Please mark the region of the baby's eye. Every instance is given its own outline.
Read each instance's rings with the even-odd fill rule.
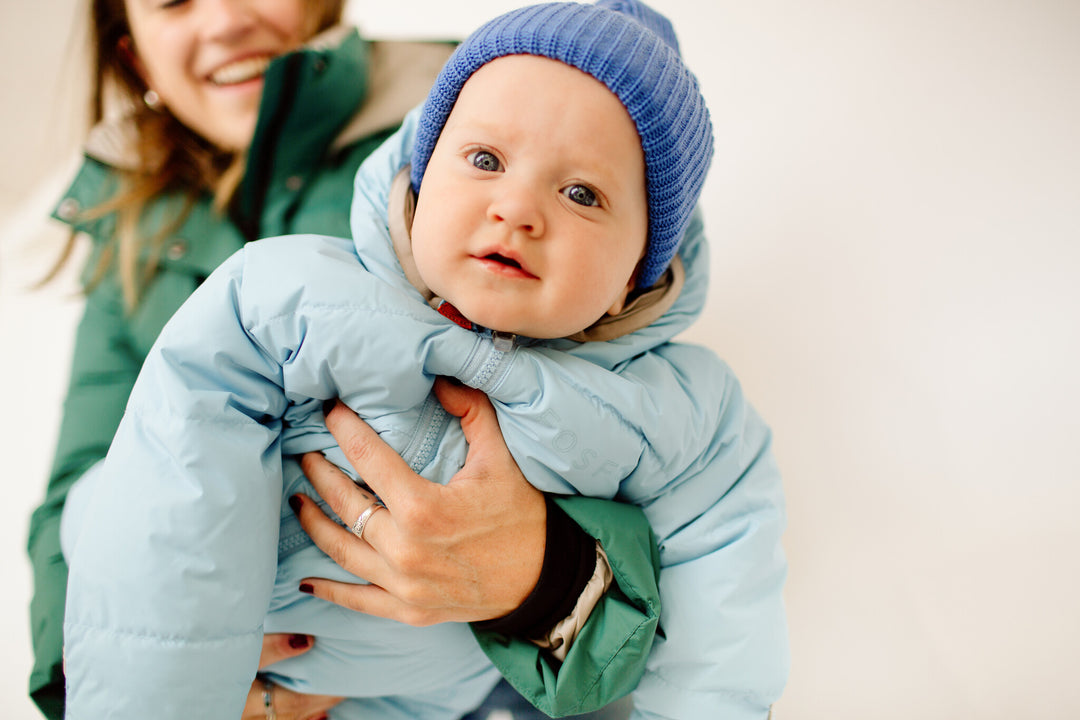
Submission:
[[[500,162],[496,156],[489,152],[481,150],[471,153],[468,157],[468,159],[474,167],[487,172],[498,172],[501,168]]]
[[[594,191],[588,187],[583,185],[572,185],[562,191],[571,201],[584,206],[595,207],[599,205],[599,202]]]

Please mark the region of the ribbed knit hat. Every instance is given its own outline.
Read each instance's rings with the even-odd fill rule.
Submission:
[[[648,244],[637,286],[650,288],[667,268],[677,250],[701,191],[713,152],[712,125],[695,76],[683,65],[672,25],[665,17],[636,0],[601,0],[594,5],[558,2],[515,9],[483,25],[456,49],[438,76],[422,110],[412,161],[411,183],[418,191],[431,154],[464,83],[483,65],[502,56],[525,54],[554,59],[580,69],[604,83],[622,102],[636,126],[644,149],[649,216]]]

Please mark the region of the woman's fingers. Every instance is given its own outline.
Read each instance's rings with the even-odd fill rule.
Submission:
[[[494,441],[504,445],[494,409],[486,395],[480,391],[442,377],[435,379],[433,390],[437,398],[447,412],[460,418],[467,442],[472,445],[479,440]]]
[[[343,522],[351,525],[376,499],[374,495],[355,484],[352,479],[319,453],[311,452],[301,457],[301,467],[305,475],[316,491],[330,506]]]
[[[312,644],[312,637],[302,634],[274,633],[264,635],[262,650],[259,661],[259,668],[261,669],[287,658],[301,654],[309,650]]]
[[[313,500],[300,497],[299,521],[317,545],[344,569],[371,582],[373,586],[344,584],[320,579],[304,580],[301,590],[352,609],[414,625],[428,625],[438,622],[484,620],[504,615],[519,606],[535,585],[543,563],[546,533],[546,505],[542,494],[526,482],[503,441],[494,409],[483,393],[439,380],[435,391],[449,413],[459,416],[469,445],[464,465],[444,487],[418,476],[361,418],[339,402],[327,415],[327,425],[352,465],[389,508],[371,514],[361,541],[325,515]],[[370,502],[343,473],[319,455],[304,456],[302,466],[315,488],[350,526]]]
[[[313,720],[326,717],[327,710],[341,702],[343,698],[318,695],[303,695],[275,685],[268,685],[262,679],[255,679],[249,691],[241,720],[263,719],[267,716],[266,701],[269,697],[278,720]],[[264,635],[259,664],[260,670],[279,661],[307,652],[311,649],[313,641],[309,635],[280,633]]]
[[[464,465],[453,477],[446,489],[446,494],[458,498],[471,513],[479,512],[483,506],[483,515],[498,524],[515,515],[530,519],[542,528],[547,526],[542,493],[527,482],[510,453],[502,436],[495,411],[488,398],[479,391],[438,378],[435,383],[434,392],[446,410],[459,418],[468,447]]]
[[[317,578],[306,578],[300,583],[305,592],[355,611],[392,620],[413,626],[421,627],[443,622],[466,622],[475,620],[473,608],[427,607],[426,598],[415,597],[417,604],[410,603],[396,597],[386,590],[376,585],[352,584]]]
[[[360,540],[350,531],[328,517],[314,500],[303,495],[293,495],[289,501],[304,530],[318,547],[340,566],[353,574],[375,583],[382,581],[386,575],[386,564],[369,542],[378,521],[387,520],[388,512],[384,509],[372,515],[364,532],[364,540]],[[319,464],[314,459],[310,460],[305,456],[306,465]],[[318,455],[319,461],[329,463],[322,456]]]
[[[415,473],[393,448],[386,444],[373,429],[348,407],[338,400],[334,407],[326,416],[326,425],[354,469],[392,511],[399,502],[425,496],[431,492],[432,484]]]
[[[515,480],[521,478],[520,486],[539,495],[521,476],[504,441],[494,408],[487,396],[478,390],[450,382],[445,378],[437,378],[434,385],[434,392],[446,411],[460,418],[460,422],[468,447],[466,466],[463,470],[475,473],[484,473],[492,466],[509,470],[507,475]]]

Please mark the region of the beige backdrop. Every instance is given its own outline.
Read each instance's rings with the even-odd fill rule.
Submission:
[[[717,133],[717,156],[703,202],[713,250],[710,307],[689,338],[709,345],[730,362],[773,427],[789,500],[790,523],[785,543],[792,567],[787,592],[793,654],[792,678],[776,715],[783,720],[1080,718],[1080,522],[1080,452],[1080,380],[1080,4],[1072,0],[893,2],[857,0],[653,0],[674,19],[687,57],[709,97]],[[74,101],[59,72],[75,0],[3,1],[0,19],[3,138],[0,143],[0,369],[7,409],[0,419],[6,519],[0,528],[5,587],[1,602],[0,715],[18,720],[37,717],[23,694],[30,653],[25,619],[30,577],[23,550],[27,515],[39,498],[55,430],[77,306],[62,284],[36,295],[22,289],[56,246],[39,221],[69,171]],[[488,0],[463,3],[416,0],[406,18],[390,17],[392,2],[351,8],[373,34],[458,36],[495,10]]]

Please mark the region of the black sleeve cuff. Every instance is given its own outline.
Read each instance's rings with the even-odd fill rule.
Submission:
[[[472,624],[477,629],[520,638],[535,638],[544,636],[556,623],[569,616],[596,568],[596,540],[588,535],[549,497],[545,496],[547,512],[546,541],[545,554],[540,576],[534,590],[517,609],[502,617]]]

